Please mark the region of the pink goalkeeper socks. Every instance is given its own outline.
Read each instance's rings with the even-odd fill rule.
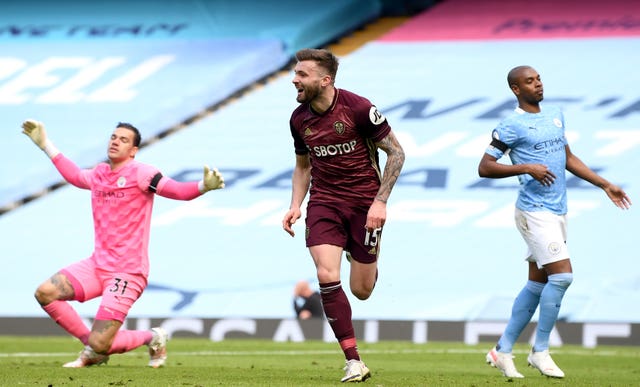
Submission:
[[[150,342],[153,335],[151,331],[127,330],[122,330],[117,333],[115,338],[112,344],[110,349],[109,354],[118,353],[124,353],[130,351]]]
[[[42,307],[45,312],[60,326],[71,335],[79,339],[84,345],[88,345],[88,339],[90,332],[89,328],[85,324],[82,319],[69,303],[65,301],[54,301],[49,304]],[[150,342],[152,338],[152,331],[121,330],[117,333],[110,350],[109,353],[123,353],[132,350]]]
[[[56,323],[73,336],[79,339],[83,344],[87,345],[90,331],[84,323],[81,318],[69,303],[65,301],[54,301],[49,304],[42,307],[45,311]]]

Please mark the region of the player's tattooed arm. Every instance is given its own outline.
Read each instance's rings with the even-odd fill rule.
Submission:
[[[381,184],[380,188],[375,198],[377,200],[386,203],[390,195],[391,191],[399,176],[405,160],[405,153],[392,130],[389,134],[380,141],[375,144],[387,154],[387,158],[383,173]]]

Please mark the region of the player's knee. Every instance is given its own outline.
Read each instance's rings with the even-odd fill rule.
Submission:
[[[73,288],[65,276],[60,273],[56,273],[56,274],[42,283],[36,290],[34,295],[37,301],[43,306],[57,300],[68,300],[73,299],[75,293]]]
[[[369,278],[362,280],[354,280],[353,278],[350,284],[351,291],[354,296],[360,300],[364,300],[368,299],[371,295],[375,287],[378,278],[378,274],[377,269],[373,278]]]
[[[56,290],[55,286],[49,281],[46,281],[37,288],[35,292],[34,296],[39,304],[43,306],[49,304],[57,299]]]
[[[573,274],[571,273],[557,273],[559,274],[554,274],[549,276],[548,279],[549,282],[558,287],[566,289],[570,286],[573,280]]]
[[[365,300],[369,298],[371,294],[371,292],[352,291],[352,294],[357,298],[360,300]]]
[[[325,268],[318,268],[316,272],[319,283],[328,283],[338,281],[340,281],[340,274],[339,270],[329,270]]]
[[[370,287],[361,285],[362,286],[353,286],[351,289],[352,294],[357,298],[360,300],[364,300],[368,299],[371,295],[373,291],[373,286]]]

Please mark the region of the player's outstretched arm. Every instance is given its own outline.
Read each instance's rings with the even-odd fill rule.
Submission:
[[[47,137],[45,129],[44,124],[38,121],[32,119],[28,119],[22,123],[22,132],[26,135],[42,150],[51,158],[54,158],[60,152]]]
[[[201,193],[207,192],[211,190],[221,189],[225,187],[224,178],[220,173],[217,168],[210,169],[209,166],[205,165],[203,179],[199,186]]]
[[[610,182],[589,168],[581,159],[571,152],[570,148],[567,144],[565,148],[567,156],[566,169],[577,176],[604,190],[607,195],[616,206],[622,209],[629,209],[631,205],[631,200],[622,188]]]

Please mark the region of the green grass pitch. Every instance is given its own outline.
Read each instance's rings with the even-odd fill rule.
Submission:
[[[77,369],[64,369],[61,365],[76,358],[82,346],[77,340],[63,337],[22,337],[0,336],[0,385],[9,386],[337,386],[343,374],[344,359],[337,344],[317,341],[279,343],[266,340],[230,340],[215,342],[203,339],[175,338],[169,342],[167,366],[159,369],[148,368],[146,346],[126,354],[112,355],[108,365]],[[500,385],[519,386],[640,386],[640,347],[602,346],[592,349],[575,346],[564,346],[551,349],[555,361],[566,373],[566,379],[553,379],[542,376],[526,364],[527,346],[519,344],[514,351],[516,365],[525,378],[510,381],[485,363],[485,354],[492,344],[470,346],[459,343],[447,343],[437,342],[422,344],[395,342],[361,343],[359,347],[363,359],[371,370],[373,376],[361,385],[370,386],[492,386]]]

